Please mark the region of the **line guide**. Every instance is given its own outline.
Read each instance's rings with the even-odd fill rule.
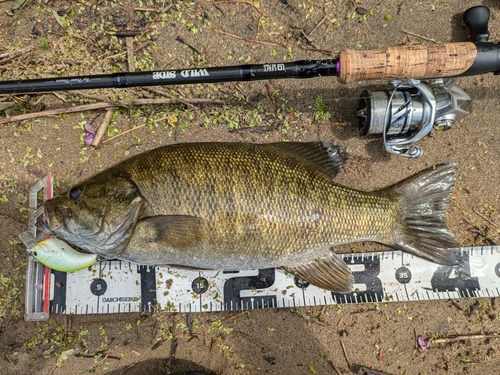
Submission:
[[[86,269],[70,273],[65,273],[49,269],[30,256],[28,260],[26,306],[25,319],[30,321],[47,320],[50,314],[99,314],[133,312],[152,312],[158,309],[175,312],[205,312],[326,305],[335,304],[400,301],[414,301],[472,297],[500,297],[500,246],[464,247],[458,250],[461,260],[458,266],[442,266],[400,251],[390,251],[378,253],[342,254],[343,259],[351,269],[355,280],[355,291],[350,293],[337,293],[323,290],[276,268],[247,271],[190,270],[183,268],[144,266],[122,261],[101,261]],[[37,207],[38,192],[44,188],[44,198],[51,198],[53,176],[49,174],[44,180],[33,187],[30,193],[30,229],[34,235],[36,219],[43,213]]]

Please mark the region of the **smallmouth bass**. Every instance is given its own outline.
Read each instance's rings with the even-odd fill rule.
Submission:
[[[456,164],[445,164],[429,169],[383,190],[364,192],[337,185],[332,180],[342,166],[343,158],[338,149],[328,142],[310,143],[249,144],[237,143],[190,143],[165,146],[142,153],[92,177],[45,203],[45,230],[69,243],[107,259],[119,259],[145,265],[176,265],[202,269],[245,270],[274,267],[281,268],[319,287],[340,292],[351,291],[353,282],[350,270],[340,257],[330,250],[333,246],[350,242],[373,241],[403,250],[441,264],[451,264],[455,261],[449,248],[458,247],[450,230],[445,226],[444,215],[455,178]]]

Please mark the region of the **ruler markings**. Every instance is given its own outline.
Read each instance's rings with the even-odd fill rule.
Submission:
[[[89,269],[66,274],[53,271],[47,288],[44,279],[36,278],[32,287],[39,291],[50,287],[50,313],[64,314],[117,313],[140,311],[155,311],[158,307],[168,310],[168,306],[175,306],[178,311],[236,311],[242,309],[254,309],[308,306],[348,303],[370,303],[388,301],[419,301],[436,299],[486,297],[500,296],[500,246],[483,246],[472,248],[462,248],[458,253],[464,258],[459,266],[440,266],[409,254],[398,251],[364,254],[345,254],[341,256],[348,266],[352,267],[356,286],[356,293],[332,293],[308,284],[280,270],[271,269],[225,273],[214,271],[191,271],[175,268],[138,266],[129,262],[115,261],[100,261]],[[206,290],[196,293],[193,288],[195,278],[205,279],[208,284]],[[38,303],[26,303],[34,309],[41,308]]]

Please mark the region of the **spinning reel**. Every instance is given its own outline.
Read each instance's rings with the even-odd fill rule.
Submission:
[[[415,143],[430,133],[433,128],[441,131],[451,129],[456,121],[461,119],[470,114],[471,98],[464,90],[457,85],[456,78],[423,79],[423,80],[410,79],[405,81],[399,80],[389,81],[393,88],[392,90],[373,91],[363,90],[356,114],[359,120],[359,126],[363,135],[382,135],[385,148],[390,153],[411,158],[420,158],[424,152]],[[489,9],[485,7],[474,7],[464,13],[463,18],[470,31],[473,42],[486,42],[489,37],[488,29]]]
[[[415,159],[422,155],[422,149],[415,144],[433,129],[446,130],[451,128],[455,122],[469,114],[470,96],[455,83],[458,77],[500,72],[500,49],[498,44],[489,42],[488,22],[490,14],[489,9],[482,5],[468,9],[462,16],[470,32],[472,42],[446,43],[429,46],[419,45],[406,45],[366,51],[352,50],[342,50],[338,58],[321,60],[305,60],[293,62],[175,70],[143,72],[125,72],[88,76],[6,81],[0,83],[0,94],[13,94],[65,90],[187,84],[294,78],[304,78],[337,76],[339,83],[385,79],[393,86],[391,90],[371,91],[365,90],[362,94],[356,114],[363,134],[368,135],[374,134],[383,136],[385,148],[390,153]]]
[[[415,143],[430,133],[433,128],[439,130],[448,130],[452,128],[454,123],[469,114],[471,97],[457,85],[455,79],[448,78],[423,81],[416,80],[398,81],[389,82],[394,86],[393,91],[387,90],[371,92],[367,90],[362,92],[356,115],[359,120],[359,125],[363,135],[382,135],[385,148],[390,153],[411,158],[420,158],[424,152]]]

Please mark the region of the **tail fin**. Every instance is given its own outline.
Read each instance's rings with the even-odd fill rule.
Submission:
[[[399,206],[403,222],[396,232],[394,246],[410,253],[443,265],[455,265],[458,261],[450,249],[459,247],[455,240],[453,233],[447,228],[444,218],[445,212],[450,199],[451,190],[455,182],[457,164],[443,164],[427,170],[407,179],[392,187],[393,191],[402,195]]]

